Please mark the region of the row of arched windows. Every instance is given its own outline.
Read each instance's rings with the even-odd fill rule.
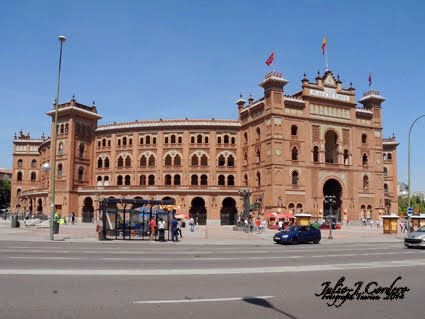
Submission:
[[[32,168],[36,168],[37,166],[37,162],[34,158],[31,162],[31,166]],[[18,167],[23,167],[23,161],[22,159],[18,159],[17,164]]]
[[[121,137],[117,139],[117,146],[127,146],[127,143],[130,147],[132,144],[132,137],[128,138],[124,136],[125,137]]]
[[[99,149],[101,147],[108,147],[106,146],[110,147],[111,145],[111,140],[109,139],[104,138],[100,140],[98,140],[98,145]]]
[[[191,185],[195,186],[198,185],[208,185],[208,176],[205,174],[197,175],[199,174],[192,174],[190,180],[191,178]],[[164,177],[164,185],[181,185],[181,181],[182,179],[180,174],[170,175],[172,174],[166,174]],[[235,186],[235,177],[232,175],[224,176],[226,175],[219,175],[217,181],[218,186],[224,186],[226,185],[231,186]],[[151,174],[147,175],[139,175],[139,185],[143,186],[146,185],[155,185],[155,175]],[[131,185],[131,175],[117,175],[117,186],[127,185]],[[106,186],[109,185],[109,178],[107,177],[98,176],[97,178],[98,186],[102,184]]]

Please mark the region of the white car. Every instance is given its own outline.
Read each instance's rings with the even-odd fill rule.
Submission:
[[[404,240],[404,244],[407,248],[418,247],[425,247],[425,226],[422,227],[417,229],[417,230],[410,233],[408,235]]]

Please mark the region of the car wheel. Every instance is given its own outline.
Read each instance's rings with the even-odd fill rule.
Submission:
[[[315,244],[318,244],[320,241],[320,239],[316,239],[312,242]]]
[[[297,244],[298,242],[297,238],[291,238],[290,243],[293,245]]]

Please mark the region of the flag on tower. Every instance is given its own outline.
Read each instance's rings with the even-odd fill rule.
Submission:
[[[372,75],[373,74],[369,73],[368,82],[369,80],[369,87],[371,87],[372,83]]]
[[[265,62],[267,66],[271,66],[269,65],[272,64],[274,60],[274,52],[271,53],[271,54],[266,61],[267,62]]]
[[[322,44],[322,54],[326,54],[325,53],[327,42],[326,36],[324,36]]]

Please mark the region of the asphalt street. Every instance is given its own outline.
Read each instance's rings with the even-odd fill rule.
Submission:
[[[73,242],[3,242],[0,247],[0,318],[215,318],[349,318],[369,317],[380,318],[425,318],[425,250],[407,250],[400,243],[365,243],[351,244],[282,246],[278,245],[263,246],[186,246],[172,243],[140,242],[77,243]],[[340,305],[343,297],[350,288],[359,293]],[[329,289],[321,295],[327,285]]]

